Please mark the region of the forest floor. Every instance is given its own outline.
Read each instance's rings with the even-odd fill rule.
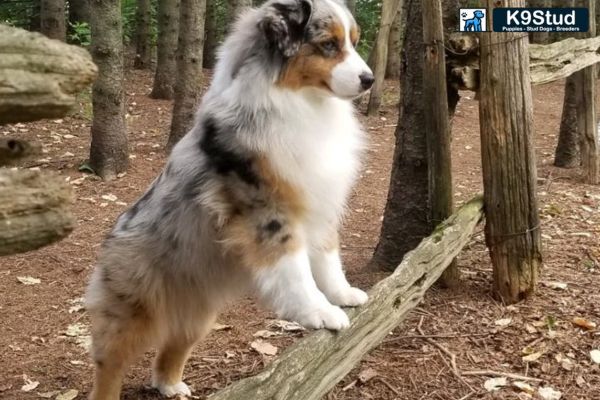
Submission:
[[[564,170],[552,166],[562,105],[563,82],[534,87],[537,162],[544,251],[544,267],[538,292],[532,299],[508,308],[491,297],[492,270],[480,227],[457,261],[464,276],[459,290],[432,288],[419,308],[327,395],[327,399],[353,400],[372,399],[501,399],[552,398],[553,391],[562,391],[562,399],[600,399],[600,365],[593,362],[589,351],[600,348],[600,332],[596,329],[585,329],[573,323],[574,317],[600,325],[600,188],[583,184],[580,169]],[[0,259],[0,399],[47,399],[75,389],[83,400],[91,388],[93,367],[86,349],[89,320],[80,302],[101,242],[119,214],[141,194],[166,162],[163,149],[170,120],[171,102],[148,99],[152,77],[148,72],[128,72],[127,87],[131,165],[125,176],[108,183],[78,171],[78,166],[86,159],[89,147],[90,105],[83,96],[80,112],[59,120],[0,127],[0,134],[41,142],[45,153],[38,159],[24,162],[22,166],[54,171],[69,179],[77,196],[73,208],[78,221],[77,229],[64,241],[36,252]],[[185,370],[185,379],[199,399],[238,379],[258,372],[273,359],[250,348],[259,335],[281,351],[307,332],[289,332],[273,326],[273,316],[245,298],[220,316],[220,326],[198,345]],[[360,181],[353,193],[342,237],[342,252],[349,278],[355,284],[366,289],[386,275],[365,270],[377,240],[388,186],[397,117],[397,95],[390,84],[380,116],[369,118],[362,117],[370,142]],[[482,190],[478,127],[478,105],[471,93],[464,93],[454,121],[453,146],[456,204],[462,203]],[[125,382],[123,399],[160,399],[149,387],[151,352],[129,369]],[[498,380],[504,372],[530,377],[525,387],[516,379]],[[447,356],[438,345],[456,356],[457,379]],[[480,375],[485,369],[499,374]]]

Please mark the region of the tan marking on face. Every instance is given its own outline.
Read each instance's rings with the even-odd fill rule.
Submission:
[[[353,24],[350,30],[350,39],[353,46],[356,47],[360,38],[360,31],[359,27],[355,24]]]
[[[292,58],[288,62],[277,83],[278,86],[294,90],[300,89],[304,87],[315,87],[331,91],[330,83],[332,70],[340,63],[343,62],[347,54],[347,49],[345,48],[346,38],[346,33],[343,24],[339,21],[334,21],[327,28],[313,37],[309,43],[303,44],[298,53]],[[328,55],[323,46],[330,41],[334,42],[338,49],[334,55]]]
[[[255,171],[260,178],[259,188],[249,189],[245,192],[240,190],[234,190],[225,186],[213,198],[215,203],[211,208],[215,210],[226,210],[228,215],[220,219],[225,222],[218,227],[219,242],[224,246],[224,250],[232,254],[235,262],[240,262],[242,266],[249,268],[258,268],[273,265],[284,255],[295,252],[301,246],[301,239],[298,235],[299,222],[306,209],[304,198],[298,189],[278,175],[272,168],[269,160],[264,157],[258,157],[254,162]]]

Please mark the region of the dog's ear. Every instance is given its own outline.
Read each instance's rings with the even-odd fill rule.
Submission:
[[[259,23],[259,27],[265,36],[268,43],[279,51],[284,57],[289,58],[295,55],[299,50],[304,39],[306,28],[311,18],[313,7],[312,0],[277,0],[266,6],[265,11]]]

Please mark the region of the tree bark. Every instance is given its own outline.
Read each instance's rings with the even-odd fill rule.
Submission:
[[[151,44],[151,28],[152,8],[150,0],[137,0],[136,17],[136,54],[134,62],[134,68],[139,69],[149,69],[151,66],[152,51]]]
[[[374,268],[392,270],[400,261],[406,252],[414,248],[429,233],[428,216],[428,174],[423,103],[423,29],[421,7],[421,0],[406,0],[404,8],[407,20],[404,30],[405,34],[405,44],[403,48],[400,81],[401,98],[398,124],[395,133],[396,138],[390,184],[379,241],[376,247],[370,266]]]
[[[57,241],[65,237],[74,229],[75,220],[69,209],[72,198],[71,188],[62,177],[46,174],[38,171],[22,170],[13,171],[4,169],[0,171],[0,256],[15,254],[33,250]]]
[[[40,5],[40,19],[41,33],[52,39],[60,40],[64,42],[66,39],[66,23],[65,4],[65,0],[41,0]]]
[[[530,32],[530,39],[531,43],[540,44],[547,44],[550,40],[550,33],[546,31],[540,32]],[[527,7],[538,8],[548,8],[552,7],[552,0],[527,0]]]
[[[375,285],[369,292],[369,301],[361,307],[348,311],[352,323],[349,328],[334,334],[325,330],[315,332],[290,347],[261,373],[255,376],[241,380],[210,396],[207,400],[272,400],[276,399],[297,400],[319,400],[359,362],[362,357],[381,342],[421,301],[427,290],[438,278],[443,271],[469,240],[474,229],[482,215],[482,202],[480,198],[469,202],[441,225],[413,251],[408,254],[392,275]]]
[[[555,152],[555,156],[554,165],[558,167],[567,168],[573,168],[580,165],[579,150],[579,133],[577,127],[577,100],[579,96],[577,92],[575,74],[566,78],[565,86],[562,113],[558,142]]]
[[[481,35],[481,55],[480,98],[479,102],[484,195],[486,214],[486,241],[489,249],[494,271],[494,293],[505,302],[511,304],[529,297],[535,290],[542,261],[540,227],[536,186],[537,180],[535,157],[533,146],[533,121],[531,88],[529,72],[528,38],[521,33],[502,33],[491,32]],[[524,7],[524,0],[488,0],[487,4],[490,15],[494,7]]]
[[[593,65],[575,73],[576,90],[578,94],[577,103],[577,123],[580,140],[580,151],[584,177],[585,182],[591,184],[600,184],[600,148],[595,106],[595,99],[596,67]],[[595,37],[596,33],[595,14],[595,0],[588,0],[588,7],[590,14],[590,28],[588,33],[582,35],[590,37]]]
[[[76,95],[92,83],[98,71],[87,51],[79,47],[52,40],[38,33],[32,33],[21,29],[0,25],[0,123],[26,122],[44,118],[57,118],[65,115],[77,104]]]
[[[346,0],[346,3],[348,8],[352,14],[353,15],[355,16],[356,14],[356,0]]]
[[[170,133],[167,145],[171,149],[192,127],[197,106],[200,99],[202,88],[202,62],[206,0],[181,0],[180,19],[180,30],[177,53],[177,74],[175,90],[175,99]]]
[[[70,23],[90,23],[90,4],[89,0],[69,0],[69,19]]]
[[[432,229],[452,213],[453,205],[453,192],[450,129],[447,92],[443,21],[440,0],[426,0],[422,1],[423,37],[425,48],[424,54],[423,83],[423,100],[425,117],[425,124],[427,143],[428,165],[428,184],[429,222]],[[460,273],[455,262],[442,274],[440,281],[445,287],[455,287],[459,283]]]
[[[402,43],[402,30],[403,16],[402,7],[400,6],[393,21],[389,35],[388,46],[387,62],[385,78],[398,80],[400,76],[400,71]]]
[[[128,141],[125,120],[124,80],[121,5],[121,0],[96,0],[92,2],[91,27],[92,41],[91,50],[93,58],[99,69],[99,75],[93,87],[92,99],[93,109],[93,117],[91,133],[90,165],[99,176],[107,180],[115,179],[118,174],[126,171],[128,164]]]
[[[375,45],[373,50],[375,55],[375,61],[372,67],[375,79],[371,92],[367,110],[367,114],[371,116],[376,114],[379,110],[383,93],[388,54],[388,45],[391,27],[400,6],[401,0],[384,0],[382,6],[380,26]]]
[[[218,46],[217,6],[216,1],[207,1],[206,10],[205,35],[205,40],[203,50],[203,68],[212,69],[216,63],[216,54]]]
[[[157,51],[157,62],[153,87],[150,97],[156,99],[172,99],[174,95],[174,88],[176,73],[176,53],[178,44],[179,24],[179,0],[158,0],[158,28]]]

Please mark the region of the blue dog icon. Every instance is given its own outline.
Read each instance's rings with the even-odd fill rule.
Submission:
[[[467,31],[473,31],[478,32],[482,31],[482,20],[485,16],[484,12],[480,10],[475,10],[473,13],[473,18],[464,20],[465,22],[464,30]],[[464,13],[462,15],[464,19],[467,15],[468,14]]]

